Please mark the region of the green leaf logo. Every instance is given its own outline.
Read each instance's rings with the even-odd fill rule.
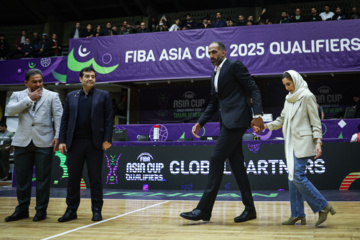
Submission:
[[[34,63],[29,63],[28,65],[31,70],[33,68],[37,65]]]

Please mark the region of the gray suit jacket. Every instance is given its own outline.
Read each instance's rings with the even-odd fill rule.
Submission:
[[[293,103],[285,102],[284,107],[281,113],[281,116],[271,123],[267,123],[269,130],[274,130],[278,129],[282,127],[283,132],[283,136],[286,137],[287,127],[285,123],[285,118],[290,116],[291,132],[291,138],[294,149],[295,155],[297,158],[301,158],[308,157],[316,155],[316,138],[322,138],[322,128],[320,119],[318,113],[318,108],[315,96],[310,92],[294,103],[293,108],[291,112],[289,110],[289,105]]]
[[[28,146],[31,141],[38,147],[51,147],[50,145],[53,139],[59,137],[59,131],[63,110],[58,93],[47,90],[43,88],[42,97],[37,101],[35,109],[32,116],[33,103],[28,96],[28,89],[13,93],[6,108],[6,113],[11,116],[18,114],[19,118],[18,126],[14,137],[12,143],[13,146],[24,147]],[[53,127],[53,120],[54,122],[55,134]]]

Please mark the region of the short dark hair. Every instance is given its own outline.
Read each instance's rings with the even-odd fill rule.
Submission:
[[[222,50],[220,51],[225,50],[226,50],[226,48],[224,44],[222,42],[218,41],[215,41],[210,44],[213,44],[214,43],[218,45],[219,46],[219,50]]]
[[[291,76],[288,72],[284,72],[282,76],[282,80],[284,78],[290,79],[289,80],[293,81],[292,77]]]
[[[83,78],[84,72],[94,72],[96,77],[96,72],[93,68],[89,67],[86,67],[84,68],[80,71],[80,77]]]
[[[42,71],[40,69],[32,68],[34,69],[29,69],[25,74],[25,81],[28,81],[31,76],[36,75],[41,75],[42,78],[43,76]]]

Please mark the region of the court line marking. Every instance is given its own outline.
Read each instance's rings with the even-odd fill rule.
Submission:
[[[45,238],[41,239],[44,240],[46,240],[51,239],[65,235],[76,231],[90,227],[96,225],[109,221],[122,217],[127,215],[151,208],[157,206],[162,205],[162,204],[170,202],[170,200],[169,200],[167,201],[166,201],[149,206],[139,209],[126,213],[110,218],[102,221],[87,225],[71,230],[65,232],[52,236]]]

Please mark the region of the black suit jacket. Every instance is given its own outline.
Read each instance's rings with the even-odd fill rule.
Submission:
[[[93,96],[91,112],[91,119],[88,120],[91,121],[92,135],[92,139],[94,146],[98,149],[102,149],[102,143],[105,141],[111,142],[112,138],[113,126],[113,122],[112,105],[111,98],[109,93],[105,91],[97,89],[94,89]],[[67,150],[69,150],[73,141],[73,136],[75,132],[76,123],[78,111],[78,106],[80,94],[80,91],[73,91],[66,96],[62,118],[61,123],[59,137],[59,143],[66,143]]]
[[[215,72],[214,71],[211,77],[211,100],[204,113],[197,122],[202,126],[220,109],[221,120],[225,127],[230,129],[237,128],[249,127],[252,117],[250,108],[246,100],[246,92],[249,91],[252,97],[254,114],[262,114],[263,110],[262,109],[261,96],[258,88],[247,69],[241,61],[232,61],[227,59],[222,66],[218,80],[218,92],[215,92],[214,83]]]

